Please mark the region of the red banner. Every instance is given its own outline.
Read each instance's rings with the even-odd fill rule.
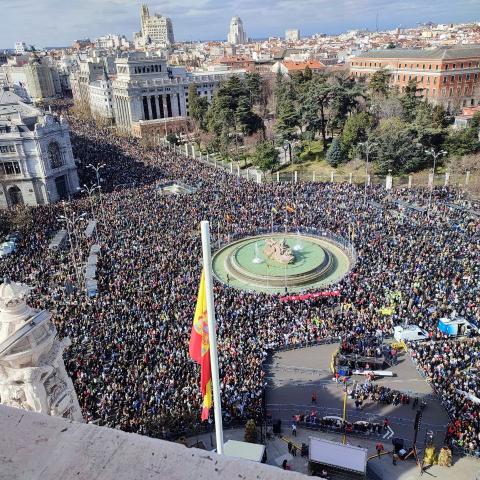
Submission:
[[[280,297],[280,301],[283,302],[302,300],[306,300],[314,298],[323,297],[336,297],[341,295],[339,289],[334,291],[324,291],[312,293],[303,294],[299,295],[292,295],[284,296]]]

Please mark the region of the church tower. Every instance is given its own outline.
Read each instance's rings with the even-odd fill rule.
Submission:
[[[59,416],[78,421],[83,421],[81,412],[73,384],[66,371],[62,356],[63,352],[71,343],[69,339],[58,339],[56,329],[51,321],[51,312],[34,309],[27,305],[25,298],[31,289],[23,284],[11,282],[6,279],[0,286],[0,403],[52,416]]]

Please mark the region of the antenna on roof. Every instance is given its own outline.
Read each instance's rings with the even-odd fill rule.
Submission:
[[[379,13],[377,10],[376,17],[376,31],[378,34],[379,28]]]

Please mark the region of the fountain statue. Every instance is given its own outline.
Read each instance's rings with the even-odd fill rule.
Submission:
[[[284,237],[282,240],[278,241],[274,239],[270,239],[266,240],[265,244],[264,253],[267,257],[284,265],[294,263],[295,257],[293,253],[291,248],[287,245]]]
[[[258,246],[258,242],[256,242],[255,245],[254,249],[255,255],[252,261],[252,263],[259,264],[263,263],[264,261],[260,256],[260,254]]]

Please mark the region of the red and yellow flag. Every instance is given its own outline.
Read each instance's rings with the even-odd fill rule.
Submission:
[[[210,356],[208,327],[205,279],[204,272],[202,272],[194,318],[189,347],[190,357],[195,361],[201,365],[201,380],[200,384],[203,401],[201,420],[208,420],[209,415],[209,411],[213,404],[212,391],[212,382]]]
[[[293,206],[287,205],[286,204],[285,209],[286,211],[290,213],[294,213],[295,212],[295,208],[291,207]]]

